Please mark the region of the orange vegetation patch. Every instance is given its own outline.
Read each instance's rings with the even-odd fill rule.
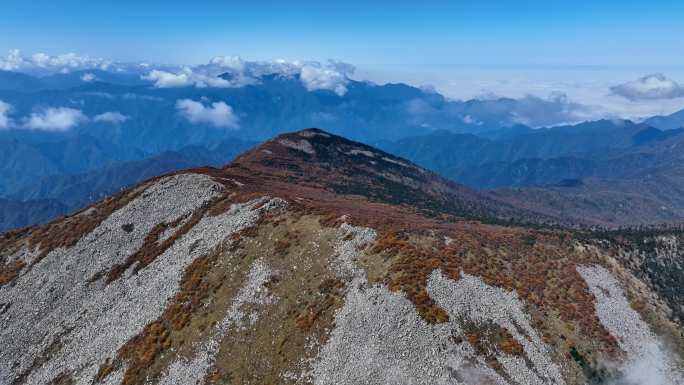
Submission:
[[[0,265],[0,286],[8,283],[12,281],[17,277],[19,272],[26,264],[26,263],[20,260],[17,260],[5,265]]]
[[[403,292],[414,304],[421,316],[429,322],[438,323],[448,320],[448,315],[432,301],[426,290],[427,280],[435,269],[441,269],[444,274],[453,279],[459,279],[461,272],[480,277],[487,284],[513,291],[540,315],[534,320],[545,341],[560,340],[543,320],[554,314],[570,327],[579,328],[579,334],[590,340],[601,341],[602,348],[613,353],[618,344],[596,317],[593,297],[581,276],[576,272],[575,265],[600,262],[597,257],[574,251],[575,237],[572,232],[564,230],[545,230],[516,226],[505,226],[464,220],[453,215],[443,215],[429,219],[413,206],[384,203],[356,195],[339,194],[313,180],[308,179],[293,183],[286,179],[294,175],[299,179],[299,174],[286,169],[248,170],[237,163],[222,169],[206,169],[196,170],[218,178],[229,178],[245,183],[241,193],[255,192],[287,199],[292,210],[321,217],[321,226],[337,226],[343,222],[375,229],[378,234],[377,241],[370,254],[390,262],[389,271],[382,280],[391,290]],[[431,244],[416,244],[415,237],[433,240]],[[445,237],[452,239],[449,243],[438,241]]]
[[[97,382],[101,382],[102,381],[114,370],[114,366],[109,362],[106,363],[102,365],[101,365],[97,372],[96,377]]]
[[[576,253],[562,233],[546,233],[520,228],[499,228],[495,226],[474,224],[469,227],[457,225],[448,234],[451,242],[419,246],[408,240],[408,232],[387,231],[379,239],[374,251],[393,257],[394,262],[386,279],[391,289],[404,291],[428,322],[438,322],[428,311],[433,305],[427,297],[426,287],[430,274],[436,269],[440,269],[452,279],[458,279],[460,272],[479,277],[487,284],[516,292],[525,303],[538,309],[545,318],[556,313],[562,320],[579,327],[583,335],[602,341],[610,351],[616,347],[616,341],[602,325],[596,316],[593,297],[574,267],[578,264],[598,262],[586,256]],[[538,321],[536,326],[545,332],[544,325]],[[508,348],[515,347],[508,343]]]
[[[172,332],[181,330],[187,325],[193,314],[201,305],[202,301],[210,292],[211,288],[204,278],[215,262],[216,256],[197,258],[186,270],[182,279],[179,292],[175,295],[170,304],[159,319],[149,324],[144,328],[143,332],[126,343],[120,350],[117,357],[118,361],[127,361],[128,365],[121,385],[129,385],[144,383],[144,379],[148,376],[148,369],[155,361],[161,352],[169,348],[172,343]],[[104,378],[111,370],[104,374]]]
[[[321,294],[325,296],[321,301],[310,304],[306,310],[296,318],[295,323],[297,328],[303,331],[309,331],[320,316],[325,312],[332,308],[336,303],[335,298],[339,298],[342,294],[342,290],[345,286],[344,282],[338,279],[326,279],[318,287],[320,295]]]
[[[507,330],[500,328],[499,333],[499,345],[502,351],[508,354],[521,356],[524,352],[523,347]]]

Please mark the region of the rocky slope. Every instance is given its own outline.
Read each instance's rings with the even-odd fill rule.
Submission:
[[[576,384],[682,384],[684,270],[681,255],[684,238],[678,231],[581,232],[504,223],[546,222],[552,219],[448,182],[404,160],[315,129],[276,137],[223,168],[203,168],[157,177],[63,220],[6,234],[0,240],[0,384]]]

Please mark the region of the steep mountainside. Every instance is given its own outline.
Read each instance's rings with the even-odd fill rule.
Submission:
[[[684,171],[680,167],[657,172],[645,172],[635,176],[623,179],[611,178],[586,178],[579,180],[567,180],[555,185],[549,185],[538,187],[502,188],[496,190],[491,193],[515,205],[527,207],[531,210],[542,212],[550,216],[562,217],[571,222],[613,227],[664,224],[676,224],[684,221]]]
[[[607,226],[617,226],[644,225],[666,223],[680,223],[684,221],[684,135],[676,134],[661,140],[624,150],[620,156],[600,163],[596,170],[603,170],[591,176],[584,175],[577,179],[553,185],[499,189],[493,193],[500,198],[552,216],[561,216],[571,221],[590,223]]]
[[[252,150],[223,168],[202,168],[156,177],[63,220],[6,234],[0,240],[0,384],[464,384],[683,384],[684,237],[680,231],[620,232],[597,233],[505,225],[504,221],[543,221],[547,218],[481,193],[448,182],[411,163],[367,146],[314,129],[281,136]]]

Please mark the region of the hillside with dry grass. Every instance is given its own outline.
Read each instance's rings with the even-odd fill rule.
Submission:
[[[684,384],[684,326],[684,236],[678,229],[603,231],[566,229],[562,220],[447,181],[403,159],[319,130],[311,129],[278,137],[252,150],[223,168],[202,168],[156,177],[69,217],[48,224],[7,233],[0,238],[0,384],[328,384]]]

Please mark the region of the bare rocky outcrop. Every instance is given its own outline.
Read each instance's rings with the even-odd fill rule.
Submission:
[[[541,340],[524,311],[524,307],[515,294],[486,285],[476,277],[465,275],[458,281],[450,280],[437,271],[432,274],[428,288],[430,294],[449,314],[449,322],[432,325],[420,317],[413,304],[400,293],[393,293],[383,285],[369,285],[363,272],[352,265],[374,234],[372,229],[356,228],[343,224],[339,234],[343,236],[335,248],[338,268],[342,267],[352,278],[343,308],[338,311],[335,318],[335,328],[313,367],[311,374],[314,385],[363,383],[384,384],[461,384],[488,382],[499,384],[565,384],[558,367],[550,359],[549,349]],[[490,322],[505,329],[523,346],[524,356],[516,356],[497,350],[490,352],[499,363],[501,370],[497,372],[485,362],[485,357],[468,341],[465,328],[473,326],[487,328]]]

